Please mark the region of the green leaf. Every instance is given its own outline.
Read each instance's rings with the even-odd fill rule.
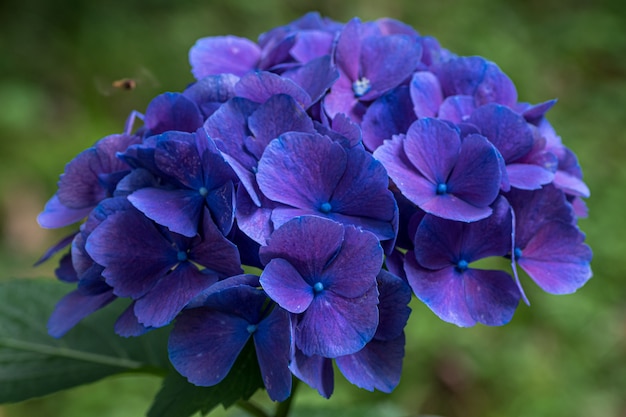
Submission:
[[[253,343],[249,342],[238,357],[229,373],[223,381],[213,387],[201,387],[191,384],[182,376],[175,372],[170,373],[165,379],[162,387],[148,413],[148,417],[188,417],[200,411],[205,415],[220,404],[227,408],[239,401],[249,399],[258,389],[263,387],[263,383],[259,368]]]
[[[168,329],[159,329],[137,338],[124,339],[113,332],[114,321],[128,304],[121,300],[115,302],[85,319],[63,337],[57,340],[47,334],[46,324],[54,306],[71,288],[66,284],[51,280],[37,280],[24,279],[0,282],[0,403],[20,401],[98,380],[104,377],[125,372],[140,372],[164,375],[168,370],[167,346]]]

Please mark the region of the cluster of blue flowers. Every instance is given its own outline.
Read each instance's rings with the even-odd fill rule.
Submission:
[[[82,222],[76,232],[51,249],[43,258],[70,247],[57,270],[58,277],[77,286],[59,302],[49,321],[49,333],[58,338],[87,316],[121,297],[133,300],[114,327],[121,336],[136,336],[173,323],[168,349],[172,365],[193,384],[210,387],[222,381],[246,344],[253,343],[266,390],[273,400],[281,401],[290,396],[293,375],[329,397],[333,390],[333,363],[350,382],[365,389],[389,392],[399,383],[412,292],[443,320],[461,326],[507,324],[524,295],[517,272],[520,267],[541,289],[554,294],[573,293],[591,277],[591,252],[575,222],[587,213],[582,198],[590,196],[575,155],[562,142],[544,116],[556,100],[534,105],[518,102],[514,83],[493,63],[481,57],[457,56],[405,24],[391,19],[341,24],[312,13],[260,36],[257,42],[233,36],[200,38],[188,54],[196,81],[180,93],[165,93],[154,98],[143,114],[133,111],[122,133],[104,137],[67,164],[56,191],[37,220],[45,228],[57,228]],[[511,271],[477,269],[472,263],[489,256],[510,259]]]

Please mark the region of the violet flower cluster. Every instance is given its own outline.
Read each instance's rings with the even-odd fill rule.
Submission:
[[[356,18],[343,25],[312,13],[261,35],[257,42],[234,36],[200,38],[188,54],[195,81],[182,92],[168,92],[154,98],[143,113],[133,112],[121,133],[102,138],[67,164],[56,191],[37,220],[46,229],[79,224],[76,232],[48,251],[43,260],[68,247],[57,270],[58,277],[76,287],[58,303],[49,321],[49,334],[59,338],[85,317],[122,297],[133,300],[114,326],[121,336],[136,336],[173,323],[168,348],[172,365],[193,384],[210,387],[223,380],[246,344],[253,343],[265,387],[273,401],[289,398],[294,375],[328,397],[333,393],[333,360],[346,379],[361,388],[390,392],[399,382],[404,354],[404,332],[412,293],[443,320],[459,326],[502,325],[510,321],[524,293],[520,269],[546,293],[573,293],[591,277],[591,251],[576,223],[586,212],[583,199],[590,196],[575,155],[561,141],[544,115],[557,102],[553,100],[534,105],[518,102],[515,85],[497,65],[479,56],[457,56],[403,23],[391,19],[363,22]],[[480,269],[473,262],[492,257],[506,258],[511,270]]]

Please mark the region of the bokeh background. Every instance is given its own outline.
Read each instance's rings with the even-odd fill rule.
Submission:
[[[198,37],[231,34],[255,39],[259,34],[314,9],[340,22],[358,16],[367,21],[388,15],[414,26],[420,33],[435,36],[443,46],[461,55],[481,55],[497,63],[516,83],[521,101],[536,103],[557,97],[560,102],[547,114],[566,145],[577,153],[593,195],[588,201],[590,216],[579,223],[594,251],[593,279],[575,295],[548,296],[527,280],[524,284],[532,306],[521,305],[511,323],[501,328],[476,327],[464,330],[438,320],[428,309],[413,301],[403,379],[393,394],[368,393],[346,384],[338,374],[334,396],[326,401],[307,387],[301,387],[292,416],[366,416],[405,417],[426,414],[445,416],[626,417],[626,79],[626,14],[621,0],[588,1],[538,0],[417,1],[411,0],[270,0],[266,1],[170,0],[7,0],[0,5],[0,279],[53,276],[53,262],[35,269],[31,266],[44,249],[65,234],[61,231],[40,230],[34,219],[54,190],[58,176],[71,158],[103,136],[120,131],[130,110],[143,111],[151,98],[164,91],[180,91],[192,80],[186,54]],[[0,407],[0,417],[46,416],[51,417],[143,416],[160,384],[158,378],[118,377],[24,403]],[[125,77],[134,77],[139,85],[132,91],[116,91],[110,82]],[[243,416],[237,409],[214,415]],[[263,392],[254,399],[269,407]]]

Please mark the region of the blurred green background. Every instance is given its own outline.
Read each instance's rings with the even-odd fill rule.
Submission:
[[[30,267],[45,248],[63,236],[63,231],[40,230],[34,219],[52,193],[66,162],[101,137],[122,130],[125,118],[132,109],[143,111],[151,98],[162,91],[180,91],[192,80],[186,54],[198,37],[231,34],[255,39],[261,33],[314,9],[340,22],[358,16],[365,20],[388,16],[403,20],[424,34],[435,36],[445,47],[461,55],[481,55],[497,63],[517,84],[520,100],[535,103],[558,97],[559,103],[547,114],[566,145],[577,153],[593,195],[588,201],[590,217],[579,222],[594,252],[592,280],[575,295],[548,296],[526,279],[525,286],[532,307],[521,305],[511,323],[505,327],[460,329],[441,321],[415,301],[409,326],[405,366],[401,384],[392,395],[364,392],[349,385],[337,374],[335,396],[326,401],[304,386],[296,399],[293,416],[413,416],[421,413],[445,416],[626,417],[626,129],[626,15],[621,1],[499,0],[458,1],[368,0],[319,1],[271,0],[266,1],[168,0],[143,1],[123,0],[9,0],[0,4],[0,274],[2,278],[53,276],[54,261],[37,269]],[[119,377],[21,404],[0,407],[0,417],[143,416],[161,381],[152,377]],[[110,82],[125,77],[136,77],[139,86],[134,91],[115,91]],[[215,415],[241,416],[238,409]],[[269,407],[263,393],[255,398]]]

